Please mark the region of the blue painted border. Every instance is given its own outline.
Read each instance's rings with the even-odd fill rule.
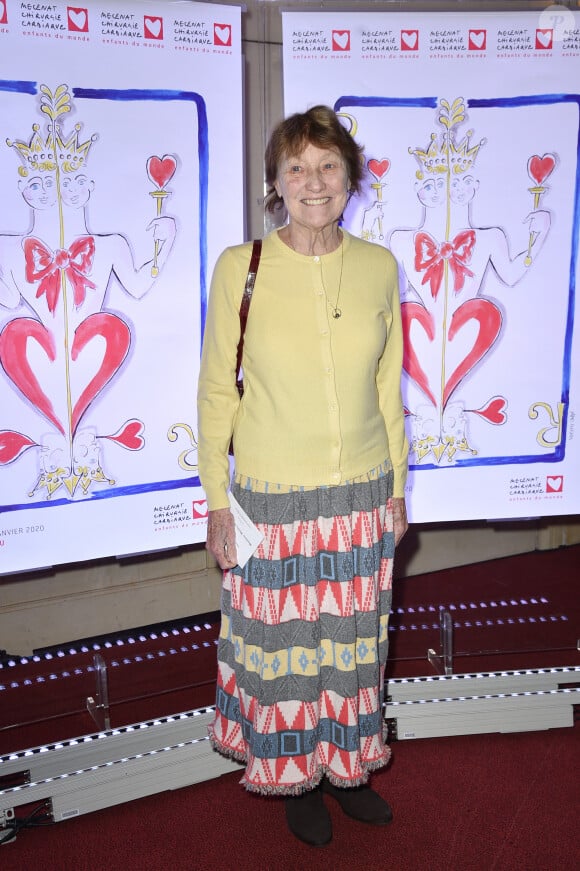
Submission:
[[[572,343],[576,293],[576,272],[578,253],[578,229],[580,225],[580,94],[542,94],[536,95],[481,99],[466,99],[467,108],[508,108],[538,105],[551,105],[561,103],[575,103],[578,108],[579,120],[576,147],[576,174],[571,249],[569,283],[569,298],[562,365],[562,380],[561,401],[564,405],[564,416],[562,426],[562,441],[552,452],[541,455],[494,457],[488,457],[476,459],[460,459],[448,466],[440,466],[436,464],[417,464],[408,466],[411,470],[463,468],[473,466],[486,466],[560,462],[564,459],[568,418]],[[334,105],[335,111],[339,112],[354,107],[381,107],[438,108],[440,97],[403,98],[356,96],[347,95],[337,99]]]
[[[207,310],[207,226],[209,159],[209,142],[206,106],[203,97],[199,93],[179,90],[131,89],[121,90],[76,88],[72,87],[73,98],[118,101],[182,101],[193,103],[197,109],[198,131],[199,185],[199,205],[200,307],[201,335],[203,335]],[[189,478],[156,482],[92,492],[87,498],[71,499],[57,499],[49,501],[0,506],[0,514],[22,510],[41,509],[149,492],[175,490],[201,486],[199,476]],[[39,94],[39,82],[11,80],[0,80],[0,91],[24,94],[34,96]]]

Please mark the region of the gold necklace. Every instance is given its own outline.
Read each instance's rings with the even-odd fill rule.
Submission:
[[[342,311],[339,306],[339,302],[342,284],[343,262],[343,244],[344,240],[341,240],[340,251],[341,249],[341,257],[338,290],[336,300],[334,304],[331,301],[328,296],[324,280],[324,272],[321,261],[321,278],[324,292],[327,303],[332,313],[333,319],[339,319],[342,315]]]

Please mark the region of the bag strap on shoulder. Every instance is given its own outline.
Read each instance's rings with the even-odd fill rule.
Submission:
[[[262,239],[256,239],[253,243],[252,253],[239,312],[240,324],[240,337],[237,349],[236,376],[236,382],[238,382],[240,373],[243,352],[244,338],[248,315],[261,255],[262,243]]]

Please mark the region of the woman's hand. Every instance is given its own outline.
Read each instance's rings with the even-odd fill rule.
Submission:
[[[408,528],[405,498],[401,497],[392,499],[395,544],[397,546],[405,534]]]
[[[229,508],[209,511],[208,516],[206,548],[214,557],[222,570],[230,569],[237,565],[237,557],[235,541],[235,535],[234,518]]]

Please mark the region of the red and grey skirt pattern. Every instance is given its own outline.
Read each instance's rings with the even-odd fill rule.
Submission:
[[[387,656],[394,548],[392,502],[392,471],[381,471],[343,485],[288,492],[256,491],[234,483],[232,493],[265,537],[244,568],[237,567],[223,574],[222,621],[218,649],[218,675],[215,719],[208,732],[215,750],[247,764],[242,782],[248,790],[266,794],[293,795],[315,787],[324,775],[337,786],[357,786],[367,781],[369,772],[387,764],[391,752],[384,742],[382,713],[384,673]]]

